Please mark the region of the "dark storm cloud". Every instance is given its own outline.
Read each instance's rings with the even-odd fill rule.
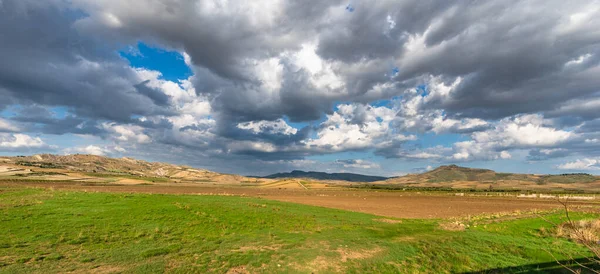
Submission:
[[[261,20],[261,14],[249,14],[239,10],[234,3],[229,7],[225,5],[217,4],[212,5],[209,1],[182,1],[161,0],[157,1],[144,1],[123,3],[122,5],[113,5],[107,4],[105,8],[120,20],[120,26],[117,37],[124,39],[144,38],[177,49],[181,49],[186,51],[195,65],[206,68],[220,77],[237,82],[244,82],[254,78],[243,69],[246,65],[244,58],[257,58],[274,55],[286,48],[295,46],[295,41],[288,41],[278,38],[291,33],[294,22],[288,22],[283,18],[278,18],[275,24],[261,28],[256,27],[252,20]],[[88,8],[92,16],[77,23],[81,29],[90,30],[102,29],[101,21],[103,15],[100,10],[95,10],[94,2],[81,1],[84,8]],[[256,5],[260,9],[269,9],[263,5]],[[139,9],[140,4],[148,8]]]
[[[132,119],[131,123],[145,128],[154,129],[171,129],[173,128],[173,124],[168,120],[164,118],[160,118],[156,119],[150,120]]]
[[[557,1],[508,2],[504,1],[407,1],[400,3],[393,1],[357,4],[356,11],[331,20],[332,12],[343,7],[344,3],[320,2],[314,5],[301,1],[286,1],[281,15],[266,24],[255,23],[248,14],[222,9],[208,10],[200,1],[158,1],[142,12],[132,4],[116,6],[106,5],[106,9],[117,17],[122,25],[117,32],[130,39],[148,38],[169,47],[185,50],[196,67],[197,91],[216,94],[215,109],[233,121],[219,120],[224,123],[255,120],[273,120],[286,115],[294,121],[316,120],[336,101],[360,101],[368,90],[391,79],[382,76],[396,64],[401,71],[391,83],[397,87],[369,100],[386,99],[403,87],[394,81],[409,82],[427,75],[438,76],[451,82],[458,76],[464,80],[451,95],[428,102],[427,107],[446,109],[449,113],[463,117],[500,118],[516,114],[550,111],[565,101],[595,92],[600,82],[593,72],[599,64],[590,60],[567,69],[564,64],[583,55],[597,53],[600,36],[593,26],[599,25],[592,12],[585,24],[570,26],[571,15],[586,10],[583,6]],[[282,51],[298,49],[301,43],[318,38],[317,52],[323,59],[348,65],[374,61],[378,65],[357,73],[337,68],[346,82],[346,91],[317,90],[307,85],[301,73],[286,72],[278,100],[269,100],[257,83],[248,60],[278,56]],[[80,21],[82,28],[98,29],[97,14]],[[422,56],[412,51],[409,46],[421,37],[425,50]],[[260,11],[270,16],[268,7]],[[563,92],[566,84],[570,92]]]
[[[161,91],[148,86],[146,85],[148,84],[150,80],[146,80],[138,84],[134,85],[135,89],[141,94],[146,96],[150,99],[158,106],[168,106],[170,102],[170,96],[167,95]]]
[[[330,111],[334,101],[309,83],[306,73],[291,67],[283,61],[282,65],[286,67],[281,90],[274,96],[267,93],[252,71],[254,67],[251,60],[277,56],[285,50],[296,50],[313,34],[310,26],[296,24],[301,21],[313,26],[318,26],[323,18],[313,18],[305,16],[326,16],[327,10],[333,3],[321,3],[317,13],[310,12],[316,7],[304,2],[286,2],[283,9],[291,13],[291,17],[283,16],[268,24],[254,24],[253,21],[262,16],[236,12],[236,8],[209,10],[200,1],[159,1],[160,4],[149,5],[149,9],[142,11],[138,10],[138,4],[106,8],[120,19],[123,26],[116,31],[123,40],[147,37],[164,46],[184,50],[190,57],[195,75],[193,80],[198,92],[210,95],[214,98],[212,102],[213,108],[220,113],[219,126],[226,128],[239,122],[258,120],[274,120],[285,115],[293,121],[308,121],[317,119],[326,111]],[[78,29],[87,30],[102,29],[102,22],[97,18],[103,14],[99,11],[96,17],[92,10],[92,16],[77,23]],[[166,6],[170,6],[170,12],[164,12]]]
[[[14,121],[27,122],[29,126],[25,128],[29,131],[42,132],[40,133],[60,135],[69,133],[80,134],[86,134],[97,135],[103,133],[104,131],[98,127],[97,121],[86,120],[73,116],[68,116],[62,119],[52,118],[48,118],[36,120],[35,121],[28,117],[17,117],[13,119]]]
[[[475,2],[466,9],[443,16],[441,29],[453,29],[454,31],[444,32],[444,38],[428,39],[437,32],[435,27],[432,32],[427,33],[426,40],[431,50],[426,50],[426,55],[419,59],[406,62],[400,77],[411,77],[427,73],[444,77],[463,77],[463,81],[451,96],[430,103],[430,107],[441,107],[464,116],[490,118],[500,118],[520,113],[529,113],[554,110],[557,106],[570,99],[589,95],[598,91],[600,80],[592,75],[599,71],[598,63],[588,60],[586,64],[568,63],[588,54],[597,54],[600,50],[600,33],[590,30],[591,25],[600,25],[596,11],[562,2],[488,2]],[[591,12],[582,24],[571,26],[572,15],[576,12],[575,8],[585,11]],[[469,24],[465,25],[464,20],[469,20]]]
[[[406,33],[419,33],[424,31],[433,19],[451,5],[451,1],[440,2],[436,1],[382,1],[372,2],[364,1],[358,5],[356,11],[334,26],[324,28],[320,34],[318,53],[326,59],[340,60],[346,63],[351,63],[363,60],[384,59],[389,67],[391,63],[395,56],[404,52],[401,46],[408,38]],[[387,19],[388,15],[395,25],[392,29]]]
[[[280,64],[284,67],[281,88],[277,93],[266,91],[261,84],[250,83],[234,85],[225,85],[217,96],[212,100],[212,107],[215,109],[218,123],[217,127],[221,135],[228,137],[237,124],[242,122],[263,120],[272,121],[287,115],[291,122],[313,121],[320,118],[325,113],[331,112],[333,102],[319,89],[310,83],[308,74],[301,69],[295,68],[283,60]]]
[[[295,71],[289,66],[285,66],[282,87],[280,91],[281,107],[281,114],[288,116],[292,122],[312,121],[320,118],[324,112],[330,112],[334,104],[331,100],[326,98],[324,91],[317,88],[309,82],[309,76],[304,70]]]
[[[568,156],[573,153],[572,151],[565,149],[556,149],[552,150],[552,149],[548,150],[548,149],[544,150],[538,149],[534,149],[529,151],[529,155],[527,156],[527,160],[532,161],[541,161],[550,159],[555,158],[560,158]]]
[[[579,129],[578,127],[577,132],[586,133],[590,133],[599,132],[600,134],[600,119],[594,119],[596,120],[586,121]]]
[[[0,88],[5,97],[13,103],[24,105],[35,103],[40,105],[73,107],[75,113],[82,116],[120,121],[127,121],[131,115],[146,115],[156,112],[163,111],[150,100],[134,92],[134,81],[139,81],[133,70],[127,67],[126,63],[118,57],[113,44],[96,39],[91,35],[82,35],[72,27],[76,19],[75,11],[58,6],[58,2],[4,1],[0,14],[0,34],[2,38],[0,45]]]
[[[48,134],[53,134],[58,135],[70,133],[79,134],[90,134],[95,135],[100,134],[104,131],[98,127],[98,122],[94,120],[84,119],[71,114],[66,114],[65,117],[58,118],[54,112],[45,107],[38,105],[26,105],[15,110],[15,115],[9,119],[24,125],[24,131],[37,132]]]

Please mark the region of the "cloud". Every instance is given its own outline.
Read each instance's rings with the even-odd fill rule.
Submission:
[[[471,136],[472,140],[468,141],[459,142],[454,145],[455,153],[452,157],[457,160],[466,160],[471,158],[506,159],[512,158],[507,150],[537,148],[553,148],[565,143],[577,137],[574,133],[567,131],[554,128],[540,115],[521,115],[510,118],[503,119],[496,124],[493,129],[473,133]],[[550,154],[549,150],[539,150],[548,154]]]
[[[493,129],[472,133],[470,141],[464,141],[453,144],[454,153],[451,157],[456,160],[489,159],[487,160],[500,159],[510,159],[511,156],[507,150],[534,148],[551,148],[563,144],[577,136],[574,133],[553,128],[549,125],[547,125],[541,115],[522,115],[511,118],[505,118],[498,122]]]
[[[156,105],[161,106],[165,106],[169,105],[170,97],[164,93],[159,89],[154,89],[150,87],[147,85],[150,81],[151,80],[146,80],[138,84],[134,85],[135,89],[141,94],[146,96],[153,101]]]
[[[65,106],[71,108],[76,116],[126,121],[133,115],[143,115],[168,112],[163,106],[158,106],[149,98],[135,91],[135,85],[147,80],[139,78],[135,71],[117,53],[118,44],[104,43],[97,36],[81,32],[74,28],[76,17],[62,1],[46,1],[42,3],[27,0],[25,1],[6,1],[0,11],[0,32],[4,38],[0,51],[0,57],[4,62],[0,69],[0,90],[3,98],[9,98],[15,104],[27,105],[32,104],[51,106]],[[10,66],[17,63],[22,65]]]
[[[552,148],[550,149],[533,149],[529,151],[529,155],[527,156],[527,160],[532,161],[541,161],[554,158],[558,158],[565,157],[571,154],[572,153],[569,149],[561,148]]]
[[[415,168],[412,169],[412,172],[418,173],[422,173],[433,170],[433,167],[429,165],[430,166],[425,167]]]
[[[534,2],[512,3],[493,1],[484,3],[464,9],[447,9],[444,16],[432,18],[427,31],[412,35],[403,59],[401,76],[409,77],[428,73],[445,77],[461,76],[464,80],[451,92],[427,103],[427,107],[444,108],[451,114],[483,118],[491,117],[498,118],[524,113],[550,111],[569,99],[594,94],[598,85],[598,79],[591,76],[599,69],[596,61],[572,70],[565,70],[563,65],[580,56],[597,52],[598,46],[596,42],[590,42],[599,34],[595,31],[589,32],[589,27],[598,25],[597,15],[598,9],[591,8],[592,2],[577,6],[566,5],[558,1],[547,2],[543,7]],[[583,12],[587,14],[587,24],[572,24],[572,17]],[[557,86],[558,83],[570,83],[569,89],[577,92],[567,94],[560,91],[566,86]],[[533,9],[538,16],[535,21],[527,13]],[[505,16],[481,16],[499,12]],[[502,52],[488,49],[502,47]],[[561,43],[567,38],[574,43]]]
[[[112,146],[107,146],[87,145],[89,146],[74,147],[65,149],[62,151],[66,154],[88,154],[102,156],[108,156],[120,153],[126,152],[127,150],[119,146],[114,145]]]
[[[4,119],[0,118],[0,132],[16,132],[20,131],[19,127],[18,127],[9,121]]]
[[[338,106],[338,110],[331,115],[327,115],[327,119],[319,125],[319,128],[316,133],[316,138],[312,138],[303,142],[306,147],[310,149],[325,151],[334,151],[357,150],[379,147],[389,146],[393,143],[402,143],[409,140],[414,140],[416,137],[412,135],[405,135],[395,132],[390,123],[395,119],[395,113],[392,109],[384,107],[375,107],[359,104],[343,104]]]
[[[439,146],[422,149],[418,148],[410,150],[404,149],[398,145],[376,151],[377,154],[390,158],[423,159],[447,161],[462,161],[512,159],[511,150],[531,149],[528,160],[544,160],[549,158],[568,155],[567,150],[559,146],[573,146],[581,137],[576,133],[558,129],[552,127],[552,121],[546,120],[540,115],[518,115],[513,117],[503,119],[492,124],[486,124],[487,129],[469,133],[470,140],[456,142],[450,147],[443,147]]]
[[[364,160],[360,159],[347,159],[345,160],[336,160],[335,163],[345,168],[370,169],[379,169],[381,168],[379,164]]]
[[[349,14],[343,1],[272,0],[267,3],[160,0],[143,0],[132,2],[78,0],[64,1],[3,0],[0,10],[0,60],[0,131],[31,136],[38,134],[97,136],[126,148],[128,153],[147,156],[175,153],[172,160],[214,165],[230,171],[227,161],[257,169],[256,160],[287,165],[280,161],[301,161],[310,156],[355,151],[408,161],[544,160],[569,156],[593,158],[600,156],[600,126],[598,111],[600,77],[600,12],[595,1],[583,1],[575,5],[558,0],[509,2],[497,1],[426,3],[422,1],[376,1],[367,5],[354,3],[355,11]],[[188,78],[170,81],[162,79],[160,71],[134,67],[118,53],[126,49],[134,50],[138,42],[179,53],[194,74]],[[204,161],[200,157],[220,160]]]
[[[87,145],[89,146],[81,147],[77,147],[65,149],[64,152],[67,154],[87,154],[103,156],[107,154],[108,152],[107,150],[98,146],[92,145]]]
[[[589,158],[585,158],[583,159],[577,160],[572,162],[568,162],[557,166],[557,168],[567,170],[576,170],[585,171],[600,170],[600,160],[598,159]]]
[[[150,137],[143,132],[144,128],[134,125],[120,125],[113,123],[102,123],[102,128],[111,134],[110,138],[116,141],[125,142],[131,142],[143,144],[148,143],[152,141]]]
[[[7,133],[0,133],[0,151],[25,151],[33,149],[44,150],[48,150],[56,148],[47,144],[39,137],[34,137],[24,134],[17,133],[13,134]]]
[[[281,119],[274,121],[253,121],[249,122],[241,123],[237,125],[238,128],[252,132],[254,134],[262,133],[275,134],[291,135],[295,134],[299,131],[294,128],[289,126],[286,122]]]

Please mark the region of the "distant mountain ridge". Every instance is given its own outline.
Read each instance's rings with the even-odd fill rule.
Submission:
[[[340,180],[352,182],[370,182],[381,181],[389,179],[389,177],[364,175],[352,173],[331,173],[310,171],[308,172],[297,170],[293,170],[292,172],[271,174],[271,175],[260,177],[261,178],[275,179],[280,178],[307,178],[319,180]]]
[[[487,169],[471,168],[454,165],[441,166],[430,171],[418,174],[410,174],[399,177],[390,177],[366,175],[353,173],[331,173],[295,170],[287,173],[278,173],[262,177],[258,176],[243,176],[232,174],[224,174],[207,170],[158,162],[150,162],[128,158],[112,158],[101,156],[77,154],[73,155],[61,155],[42,154],[38,155],[9,157],[0,155],[0,177],[10,177],[15,169],[21,170],[19,175],[30,179],[36,177],[50,175],[64,179],[72,177],[91,178],[127,178],[132,179],[144,177],[165,182],[204,182],[230,184],[249,183],[257,183],[261,181],[256,178],[271,179],[304,178],[316,181],[342,181],[360,183],[368,183],[378,185],[391,185],[397,187],[410,187],[492,189],[523,189],[586,190],[600,192],[600,176],[583,173],[571,173],[551,175],[535,174],[502,173]]]

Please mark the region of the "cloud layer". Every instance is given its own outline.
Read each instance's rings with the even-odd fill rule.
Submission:
[[[203,166],[226,172],[262,173],[293,168],[345,168],[355,172],[366,169],[391,174],[440,163],[506,161],[544,164],[548,169],[597,170],[595,161],[600,155],[600,58],[600,6],[595,0],[570,3],[562,1],[382,1],[353,3],[354,11],[349,13],[343,1],[321,1],[271,0],[266,2],[147,0],[134,1],[86,0],[5,0],[0,3],[0,127],[0,152],[29,152],[46,151],[133,156]],[[161,51],[176,52],[194,75],[166,81],[161,72],[171,70],[155,61],[159,69],[132,66],[122,52],[135,55],[139,42]],[[71,146],[51,141],[63,138],[79,138],[83,144]]]

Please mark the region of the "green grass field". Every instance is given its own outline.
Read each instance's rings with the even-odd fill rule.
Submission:
[[[231,270],[268,273],[346,272],[350,273],[445,272],[468,272],[501,269],[506,272],[556,270],[552,254],[560,260],[567,259],[566,254],[590,255],[578,245],[568,240],[555,238],[541,231],[552,226],[539,218],[523,219],[472,226],[463,231],[446,231],[438,225],[448,220],[407,220],[382,222],[380,216],[245,197],[71,192],[42,189],[0,187],[0,273],[61,273],[73,271],[81,273],[95,272],[154,273],[225,273]],[[580,213],[575,218],[596,218],[600,216]],[[558,222],[560,214],[546,216]]]

